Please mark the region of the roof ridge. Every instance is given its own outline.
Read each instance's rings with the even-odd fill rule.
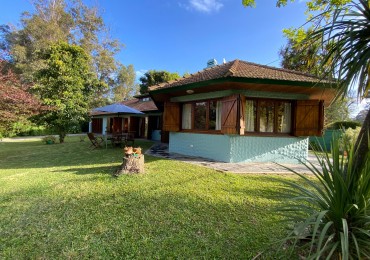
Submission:
[[[238,70],[239,64],[239,59],[236,59],[232,61],[232,64],[229,69],[227,74],[224,76],[233,76],[236,71]]]

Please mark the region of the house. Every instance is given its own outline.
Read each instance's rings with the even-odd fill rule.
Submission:
[[[197,156],[224,162],[261,162],[265,161],[286,162],[296,162],[307,157],[308,153],[308,136],[320,136],[323,129],[324,107],[330,104],[336,93],[334,85],[329,82],[307,74],[289,70],[260,65],[240,60],[235,60],[224,64],[212,66],[189,76],[150,87],[149,93],[157,106],[163,113],[163,131],[162,136],[168,136],[169,148],[170,152],[193,156]]]
[[[142,112],[144,114],[136,115],[111,113],[96,111],[90,111],[91,120],[89,130],[91,132],[104,135],[106,134],[118,132],[134,132],[136,138],[145,138],[155,140],[160,140],[160,132],[162,123],[161,120],[161,111],[160,113],[149,95],[139,95],[132,99],[121,102],[120,103]]]

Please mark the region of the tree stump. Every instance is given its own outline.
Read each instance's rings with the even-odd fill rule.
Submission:
[[[122,174],[144,173],[144,155],[142,154],[131,154],[123,157],[123,162],[120,167],[116,171],[113,176],[118,176]]]

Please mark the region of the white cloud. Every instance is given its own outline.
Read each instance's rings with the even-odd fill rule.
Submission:
[[[207,13],[216,12],[220,10],[223,6],[223,4],[219,1],[221,0],[189,0],[187,5],[180,4],[181,7],[185,7],[187,9],[192,9],[200,12]]]

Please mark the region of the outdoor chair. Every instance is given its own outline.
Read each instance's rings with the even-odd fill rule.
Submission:
[[[100,147],[102,147],[102,145],[104,141],[105,140],[101,137],[97,137],[92,133],[87,133],[88,136],[90,141],[91,141],[91,143],[90,147],[92,147],[94,149]]]
[[[135,138],[135,132],[132,131],[127,133],[126,143],[127,145],[127,142],[132,142],[132,146],[134,146]]]
[[[112,137],[108,139],[110,139],[111,140],[112,146],[117,146],[117,145],[121,146],[125,144],[126,142],[126,136],[122,134],[118,133],[116,134],[112,134]]]

